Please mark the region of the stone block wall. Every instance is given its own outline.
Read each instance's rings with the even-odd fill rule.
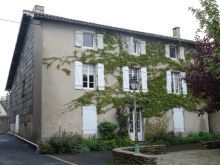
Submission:
[[[7,117],[1,117],[0,115],[0,134],[6,134],[9,130],[9,118]]]
[[[10,124],[16,123],[15,122],[15,116],[19,114],[19,135],[30,140],[31,140],[32,128],[32,119],[33,109],[32,105],[33,105],[32,101],[33,93],[33,67],[34,45],[34,31],[32,25],[30,25],[28,29],[27,35],[26,35],[23,48],[20,55],[19,64],[17,68],[16,75],[15,75],[11,91],[10,100],[9,114],[10,120]]]
[[[122,164],[131,165],[156,165],[157,163],[157,157],[153,155],[160,154],[162,154],[166,152],[166,147],[163,145],[151,145],[153,146],[148,146],[140,147],[140,153],[136,154],[132,151],[135,148],[131,147],[117,148],[112,151],[113,159],[113,160]]]
[[[220,148],[220,140],[216,140],[218,141],[204,141],[201,143],[203,148],[206,149],[213,149]]]

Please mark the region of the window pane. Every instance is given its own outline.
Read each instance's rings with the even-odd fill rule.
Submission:
[[[88,47],[93,47],[93,34],[89,33],[83,33],[83,46]]]
[[[170,46],[170,57],[172,58],[176,58],[176,47],[174,47]]]
[[[83,82],[83,87],[87,87],[87,82]]]
[[[89,83],[89,88],[94,88],[94,83]]]
[[[129,68],[129,82],[130,90],[132,90],[131,84],[130,80],[133,79],[134,79],[138,82],[136,83],[139,83],[139,69],[135,68]],[[136,88],[135,90],[137,90]]]
[[[172,74],[171,72],[171,76],[172,80],[171,78],[172,82],[171,81],[172,85],[171,83],[172,86],[172,92],[175,93],[180,93],[180,78],[179,73],[177,73],[173,72]]]
[[[130,127],[130,132],[133,132],[134,131],[133,124],[133,112],[130,108],[130,119],[129,123]]]
[[[89,75],[89,82],[94,82],[94,76],[93,75]]]

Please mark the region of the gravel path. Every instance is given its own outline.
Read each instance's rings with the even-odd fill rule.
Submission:
[[[214,149],[212,150],[195,150],[185,151],[171,152],[166,153],[168,154],[158,155],[158,165],[220,165],[220,149]]]

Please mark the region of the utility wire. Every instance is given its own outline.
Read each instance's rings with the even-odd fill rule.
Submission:
[[[12,20],[4,19],[0,18],[0,21],[2,21],[14,23],[22,23],[17,21]]]
[[[37,25],[41,25],[38,23],[39,24],[35,23],[25,23],[12,20],[0,18],[0,22],[1,21],[7,22],[14,23],[22,24],[20,23],[24,24],[28,24]]]

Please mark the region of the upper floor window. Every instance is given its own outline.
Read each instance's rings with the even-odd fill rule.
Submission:
[[[94,35],[93,33],[83,32],[83,45],[84,47],[88,47],[93,48],[94,46],[94,42],[93,44],[94,38],[93,34]]]
[[[146,45],[145,41],[142,41],[138,39],[133,39],[133,37],[127,37],[127,47],[128,53],[133,54],[146,54]]]
[[[83,64],[83,88],[94,88],[95,80],[94,82],[95,78],[95,66],[90,64]]]
[[[165,45],[165,53],[166,57],[168,57],[172,59],[186,60],[185,59],[185,51],[184,47],[179,47],[175,45]]]
[[[133,51],[135,53],[140,54],[141,52],[141,43],[139,41],[135,40],[133,46],[134,46]]]
[[[123,75],[123,91],[131,91],[132,89],[131,85],[131,81],[129,80],[134,79],[136,79],[138,83],[138,89],[135,89],[143,92],[147,92],[148,91],[147,80],[147,69],[146,67],[136,68],[130,68],[126,66],[125,65],[122,69]]]
[[[175,46],[171,46],[169,47],[170,51],[170,57],[173,58],[177,58],[177,47]]]
[[[104,72],[104,65],[99,63],[100,64],[95,65],[84,63],[83,63],[79,61],[75,61],[75,89],[93,89],[97,86],[99,90],[103,90],[105,89]]]
[[[171,85],[172,93],[174,93],[179,94],[181,90],[180,85],[181,81],[180,74],[179,72],[171,72]]]
[[[138,84],[138,88],[140,87],[140,69],[136,68],[129,68],[129,89],[132,90],[131,84],[130,80],[133,79],[135,79],[139,85]],[[134,90],[140,90],[138,89],[136,89]]]
[[[78,47],[88,48],[93,49],[97,48],[99,49],[103,49],[104,47],[103,38],[103,34],[97,34],[97,36],[94,32],[84,31],[75,31],[75,46]]]
[[[180,93],[187,94],[187,89],[186,82],[184,78],[185,78],[185,73],[183,72],[171,71],[167,71],[167,78],[166,76],[167,82],[167,93],[171,93],[180,94]]]

